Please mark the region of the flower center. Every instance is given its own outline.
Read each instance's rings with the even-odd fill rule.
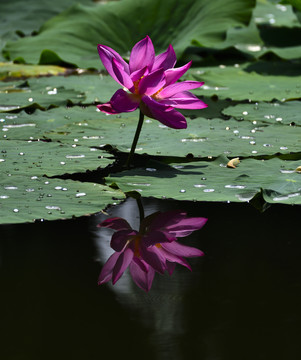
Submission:
[[[160,97],[158,96],[159,94],[163,89],[163,87],[160,89],[152,95],[150,96],[156,100]]]
[[[143,236],[142,234],[138,233],[138,234],[134,236],[128,241],[133,242],[134,252],[134,256],[140,258],[141,258],[140,249],[140,243]],[[160,243],[155,243],[157,244],[153,245],[160,249],[162,247]]]
[[[141,78],[133,82],[134,84],[134,93],[138,95],[141,95],[139,94],[139,90],[138,87],[139,89],[139,84],[141,80],[144,76],[144,74]]]
[[[139,245],[141,240],[142,236],[141,234],[138,234],[131,240],[134,241],[134,256],[139,257],[140,257]]]
[[[139,94],[138,89],[139,83],[141,79],[140,79],[136,81],[134,81],[134,92],[135,94]]]

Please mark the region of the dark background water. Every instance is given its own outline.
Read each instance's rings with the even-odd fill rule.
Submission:
[[[202,216],[210,218],[205,227],[182,241],[202,249],[206,255],[200,259],[190,259],[193,272],[179,266],[171,277],[156,275],[151,291],[147,294],[135,286],[126,273],[114,287],[109,284],[98,286],[97,279],[102,266],[109,254],[110,231],[96,228],[96,224],[104,219],[106,215],[100,215],[71,220],[0,226],[1,330],[1,359],[10,360],[86,359],[91,360],[104,358],[163,359],[245,360],[290,359],[301,359],[301,267],[300,206],[274,205],[262,213],[248,204],[199,203],[151,200],[144,200],[146,215],[158,209],[162,211],[177,208],[187,211],[189,216]],[[135,228],[138,218],[135,201],[129,200],[108,210],[110,214],[127,218]]]

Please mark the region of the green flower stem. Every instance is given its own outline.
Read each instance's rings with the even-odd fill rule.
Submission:
[[[139,117],[139,121],[136,130],[135,134],[131,148],[128,158],[125,165],[128,169],[129,168],[132,158],[134,154],[135,150],[139,137],[142,128],[144,117],[144,115],[140,109]]]
[[[140,225],[142,221],[143,221],[144,217],[144,210],[140,196],[139,198],[136,198],[137,205],[138,205],[140,220]]]

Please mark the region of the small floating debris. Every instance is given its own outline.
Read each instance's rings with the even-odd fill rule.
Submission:
[[[234,158],[230,160],[227,164],[227,167],[230,168],[236,168],[236,167],[240,162],[239,158],[237,157],[238,158]]]
[[[296,172],[301,174],[301,166],[299,166],[295,169],[295,173]]]

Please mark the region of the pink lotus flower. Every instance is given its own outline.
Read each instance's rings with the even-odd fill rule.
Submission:
[[[117,282],[128,267],[135,283],[142,289],[147,292],[150,290],[153,280],[156,271],[162,274],[167,270],[170,275],[173,273],[176,263],[180,264],[191,270],[189,263],[183,257],[195,257],[202,256],[203,252],[198,249],[180,244],[177,240],[178,237],[184,237],[203,227],[207,219],[200,217],[186,217],[186,213],[181,211],[170,211],[163,213],[158,212],[148,216],[141,222],[139,231],[133,230],[126,220],[117,217],[108,219],[99,224],[98,227],[103,227],[117,230],[113,235],[111,241],[111,246],[115,251],[104,265],[100,274],[98,284],[104,284],[112,279],[113,285]]]
[[[190,81],[176,82],[188,70],[191,65],[191,61],[182,67],[174,68],[176,61],[176,56],[173,48],[170,44],[168,48],[164,53],[155,56],[154,47],[150,38],[147,36],[134,45],[130,55],[129,64],[114,50],[107,46],[103,45],[98,45],[98,50],[100,58],[108,72],[124,89],[117,90],[108,103],[97,105],[98,109],[108,114],[115,114],[123,112],[130,112],[136,110],[139,106],[142,113],[147,116],[155,119],[167,126],[172,128],[181,129],[187,127],[186,119],[182,114],[175,110],[175,108],[184,109],[201,109],[208,106],[200,100],[194,95],[188,91],[202,86],[204,82]]]

